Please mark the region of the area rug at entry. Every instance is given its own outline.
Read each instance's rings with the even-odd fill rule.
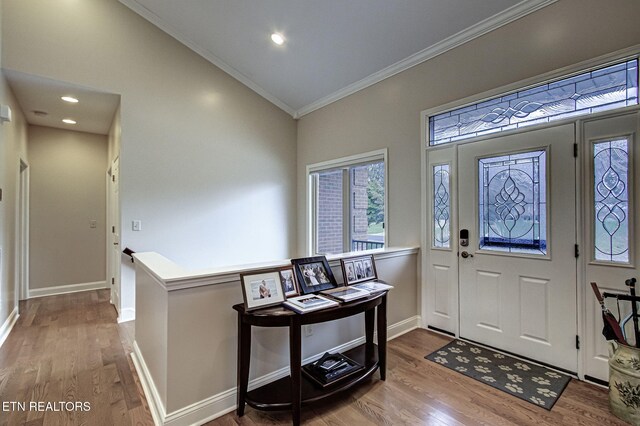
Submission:
[[[424,357],[425,358],[455,371],[534,404],[550,410],[558,399],[570,380],[570,377],[540,366],[522,361],[512,357],[459,340],[455,340],[440,349]]]

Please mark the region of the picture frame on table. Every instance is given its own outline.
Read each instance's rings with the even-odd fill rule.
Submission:
[[[341,264],[344,280],[344,285],[347,286],[364,281],[377,280],[378,278],[377,272],[373,255],[364,255],[362,256],[356,256],[344,259],[341,259]]]
[[[338,286],[331,269],[325,256],[310,257],[294,259],[291,260],[295,272],[301,295],[304,295],[334,288]]]
[[[297,283],[296,276],[293,266],[288,266],[279,269],[279,274],[280,278],[283,288],[284,294],[286,298],[300,295],[300,291],[299,287]]]
[[[286,298],[281,278],[280,269],[258,270],[240,274],[240,278],[245,307],[246,311],[264,308],[271,306],[278,305],[285,301]]]

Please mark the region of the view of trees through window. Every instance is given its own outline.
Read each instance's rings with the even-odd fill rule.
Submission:
[[[335,169],[314,173],[317,177],[315,224],[316,242],[316,252],[320,254],[340,253],[350,251],[359,251],[384,247],[385,235],[385,173],[384,162],[364,164],[343,169]],[[346,192],[342,188],[348,188],[348,198]],[[348,214],[349,221],[344,216]]]

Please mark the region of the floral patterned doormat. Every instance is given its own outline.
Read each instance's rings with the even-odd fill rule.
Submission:
[[[570,377],[540,366],[523,361],[491,350],[458,340],[454,340],[440,349],[426,356],[424,358],[467,376],[546,409],[551,410],[569,382]]]

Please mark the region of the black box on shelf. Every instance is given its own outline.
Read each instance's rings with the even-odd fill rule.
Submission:
[[[319,385],[325,387],[333,384],[363,369],[364,365],[360,364],[340,353],[331,354],[327,352],[321,358],[314,362],[303,366],[303,373]]]

